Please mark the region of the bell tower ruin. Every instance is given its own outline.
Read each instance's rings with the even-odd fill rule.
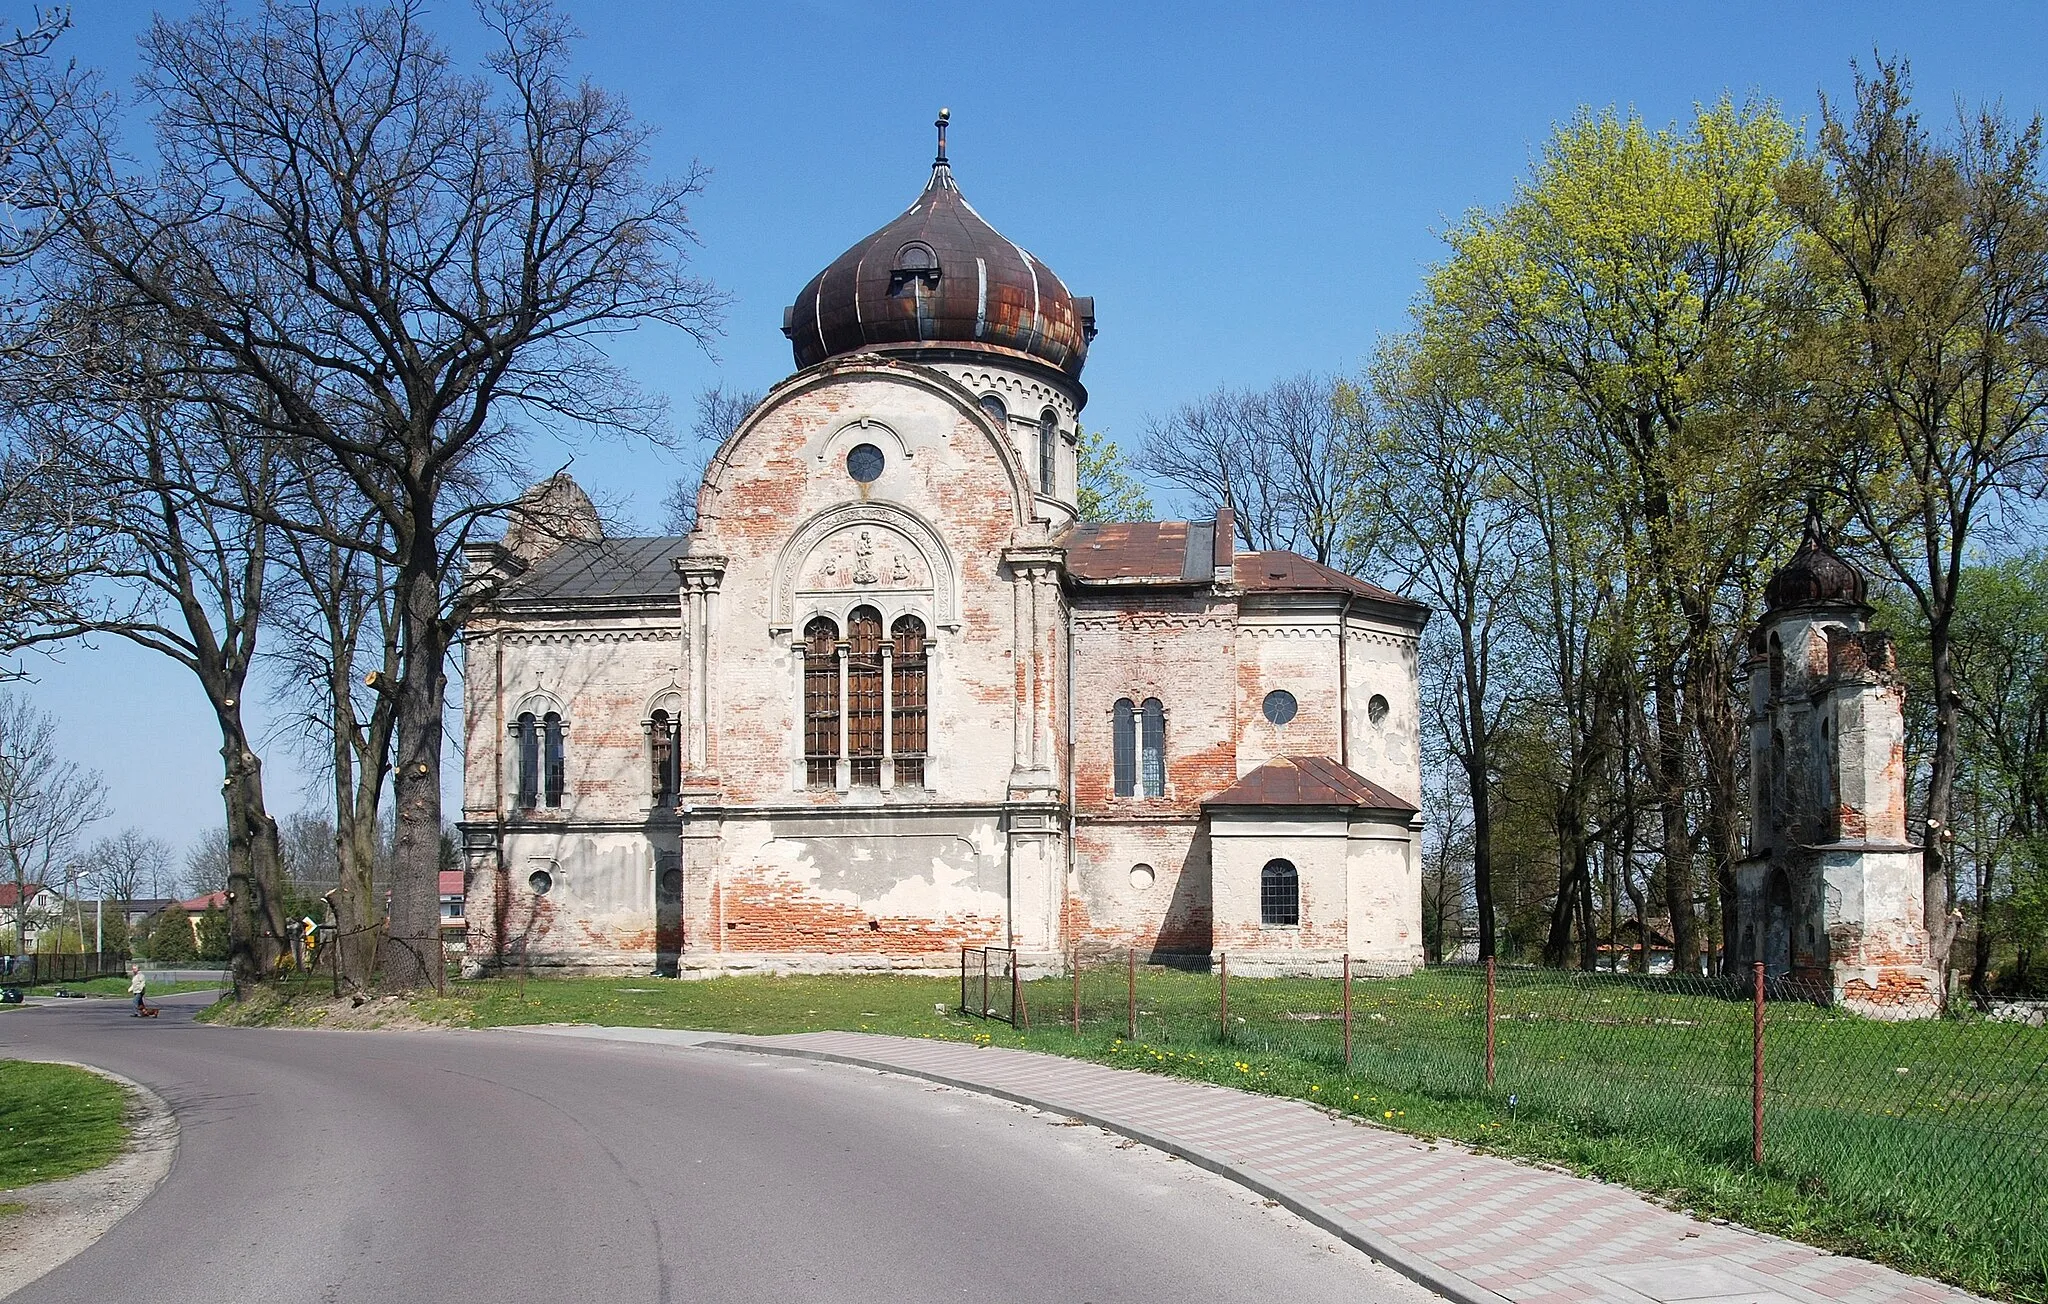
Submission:
[[[1749,854],[1737,870],[1739,909],[1738,963],[1764,962],[1767,975],[1826,988],[1834,1002],[1858,1013],[1888,1019],[1930,1017],[1941,1011],[1940,979],[1923,921],[1922,851],[1908,840],[1902,682],[1890,634],[1868,628],[1865,576],[1825,544],[1817,515],[1810,513],[1804,539],[1791,561],[1769,581],[1763,620],[1750,640],[1752,777]]]

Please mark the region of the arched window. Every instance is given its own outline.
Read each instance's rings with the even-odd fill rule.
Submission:
[[[979,399],[979,404],[999,429],[1007,429],[1008,415],[1006,405],[999,395],[992,392],[982,395]]]
[[[1141,733],[1141,773],[1144,797],[1163,797],[1165,793],[1165,777],[1164,718],[1163,705],[1158,698],[1146,698],[1141,707],[1142,728]]]
[[[837,786],[840,745],[840,691],[837,653],[838,629],[833,620],[820,616],[808,622],[803,636],[806,783],[808,787],[830,789]]]
[[[679,788],[679,721],[664,708],[656,708],[651,713],[649,722],[651,782],[652,805],[657,808],[671,807],[675,804]]]
[[[892,627],[891,706],[892,751],[894,758],[894,784],[899,787],[923,787],[927,746],[927,677],[928,661],[925,626],[917,617],[907,615],[897,618]]]
[[[1770,696],[1774,700],[1780,697],[1783,691],[1785,671],[1785,659],[1780,637],[1774,632],[1768,639],[1768,671]]]
[[[1056,412],[1049,408],[1042,412],[1039,424],[1038,439],[1040,492],[1049,496],[1055,494],[1056,476],[1056,453],[1058,437]]]
[[[539,732],[536,717],[532,712],[524,712],[517,717],[513,729],[516,752],[516,808],[525,811],[534,809],[538,803],[539,781]]]
[[[1298,874],[1292,863],[1284,859],[1274,859],[1266,864],[1261,873],[1260,898],[1262,924],[1268,926],[1298,926],[1300,918],[1300,899]]]
[[[1114,790],[1116,796],[1128,797],[1136,795],[1137,768],[1136,711],[1132,700],[1125,698],[1117,701],[1112,711]]]
[[[547,808],[559,808],[562,804],[565,788],[565,764],[564,725],[559,713],[551,711],[543,715],[542,726],[544,799]]]
[[[849,614],[846,701],[848,754],[850,761],[850,785],[879,788],[884,745],[881,616],[875,608],[863,606]]]

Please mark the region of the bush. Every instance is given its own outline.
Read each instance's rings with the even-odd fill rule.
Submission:
[[[146,953],[148,958],[157,963],[173,963],[199,959],[199,950],[194,938],[189,913],[180,906],[173,904],[160,911],[151,922],[146,941]]]
[[[230,932],[225,912],[218,907],[209,907],[200,917],[199,923],[198,958],[204,961],[225,962],[230,956]]]

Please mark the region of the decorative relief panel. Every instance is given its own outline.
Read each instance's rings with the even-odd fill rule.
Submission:
[[[799,570],[798,589],[805,592],[823,592],[852,588],[885,591],[901,589],[923,591],[932,589],[931,571],[917,545],[896,530],[876,524],[846,526],[821,539]]]
[[[933,619],[944,628],[959,627],[958,577],[954,560],[934,529],[911,511],[887,502],[844,503],[820,512],[798,529],[785,545],[776,567],[770,617],[771,630],[780,631],[790,628],[799,593],[887,592],[930,593]]]

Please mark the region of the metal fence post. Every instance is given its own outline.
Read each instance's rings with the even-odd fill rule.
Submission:
[[[1352,1044],[1352,991],[1351,958],[1347,952],[1343,958],[1342,968],[1343,994],[1342,1010],[1343,1014],[1343,1043],[1344,1063],[1347,1073],[1351,1068],[1353,1059]]]
[[[1127,1040],[1136,1041],[1137,1005],[1135,993],[1135,948],[1127,948]]]
[[[1758,961],[1753,967],[1752,1142],[1752,1163],[1761,1167],[1764,1157],[1764,1074],[1765,1052],[1765,965]]]
[[[1228,969],[1227,952],[1220,953],[1220,999],[1219,1003],[1220,1015],[1220,1026],[1219,1035],[1221,1039],[1228,1040],[1229,1032],[1228,994]]]
[[[1081,1030],[1081,988],[1080,971],[1081,955],[1078,946],[1072,952],[1072,1030],[1077,1037]]]
[[[1011,952],[1011,1026],[1025,1031],[1029,1030],[1029,1020],[1028,1005],[1022,988],[1021,967],[1021,953],[1013,948]]]
[[[960,954],[960,978],[959,1007],[963,1013],[968,1011],[968,958],[969,948],[962,946]]]
[[[1485,1032],[1484,1073],[1486,1087],[1492,1087],[1495,1079],[1496,974],[1496,960],[1490,955],[1486,960],[1485,983]]]
[[[989,1012],[989,955],[988,948],[981,948],[981,998],[979,1014],[985,1018]]]

